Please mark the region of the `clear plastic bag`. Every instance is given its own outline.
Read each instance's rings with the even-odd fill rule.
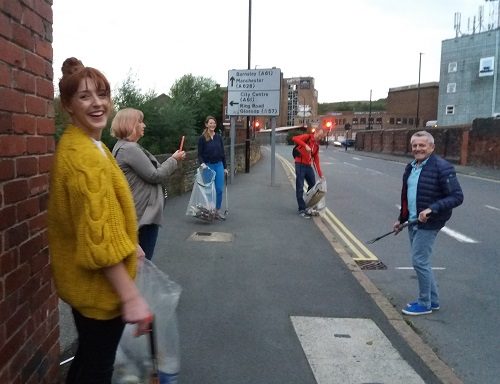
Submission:
[[[195,217],[203,220],[212,221],[216,215],[216,201],[215,178],[216,173],[208,167],[204,168],[199,167],[197,171],[195,178],[189,203],[186,211],[186,215]]]
[[[160,372],[161,384],[173,384],[177,382],[177,377],[180,369],[179,338],[177,323],[176,309],[181,291],[181,287],[155,266],[151,261],[145,259],[137,274],[136,283],[141,293],[146,300],[155,318],[155,332],[158,368]],[[113,384],[149,384],[149,380],[152,370],[152,362],[149,335],[143,335],[139,337],[134,336],[136,326],[132,324],[127,324],[119,344],[114,365]]]

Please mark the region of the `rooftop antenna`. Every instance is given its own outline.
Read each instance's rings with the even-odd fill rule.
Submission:
[[[484,8],[483,6],[479,6],[479,13],[478,22],[478,26],[479,34],[482,30],[483,26],[483,20]]]
[[[454,28],[456,32],[456,37],[460,37],[458,36],[461,35],[460,27],[461,21],[461,13],[459,12],[455,12],[454,17]]]
[[[490,6],[490,17],[492,21],[491,24],[491,29],[500,28],[500,0],[498,0],[497,16],[497,22],[495,27],[494,16],[495,11],[494,11],[493,7]],[[485,2],[490,2],[497,1],[497,0],[485,0]]]

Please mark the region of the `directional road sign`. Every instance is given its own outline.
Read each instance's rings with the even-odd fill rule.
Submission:
[[[230,116],[279,116],[280,106],[281,70],[276,68],[264,69],[259,68],[252,70],[228,70],[228,97],[227,114]]]

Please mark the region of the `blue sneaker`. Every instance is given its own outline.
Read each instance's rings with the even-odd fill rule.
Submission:
[[[440,305],[437,303],[431,302],[431,310],[434,311],[438,311],[440,309]],[[418,301],[414,301],[407,304],[407,308],[412,306],[414,305],[418,305]]]
[[[417,304],[413,303],[409,303],[406,307],[402,309],[402,313],[407,315],[411,315],[415,316],[419,315],[432,314],[432,310],[429,306],[429,308],[422,306],[417,303]]]

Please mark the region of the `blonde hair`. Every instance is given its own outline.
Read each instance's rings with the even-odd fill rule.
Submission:
[[[217,121],[215,117],[209,115],[209,116],[206,117],[205,122],[205,127],[203,133],[204,138],[205,136],[206,141],[210,141],[212,139],[209,132],[208,127],[207,129],[206,125],[209,121],[210,120],[214,120],[217,125]]]
[[[111,135],[119,139],[125,139],[131,136],[135,131],[139,123],[142,123],[144,116],[142,111],[132,108],[125,108],[117,112],[111,124]]]

